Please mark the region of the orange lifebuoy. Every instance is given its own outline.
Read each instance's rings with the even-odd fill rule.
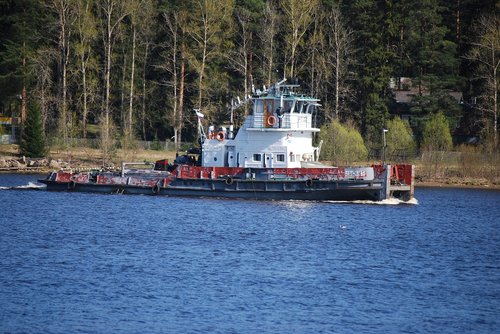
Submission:
[[[216,137],[218,141],[223,141],[225,139],[225,135],[224,132],[220,131],[218,132]]]
[[[274,126],[276,124],[277,120],[275,116],[272,115],[268,117],[267,120],[267,124],[270,126]]]

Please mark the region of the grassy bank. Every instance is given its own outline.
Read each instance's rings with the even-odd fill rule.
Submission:
[[[416,172],[416,186],[449,187],[466,187],[500,189],[500,154],[485,154],[470,150],[462,150],[455,152],[436,152],[424,154],[411,161],[415,166]],[[119,167],[122,161],[137,162],[152,162],[162,159],[168,159],[172,162],[175,158],[175,151],[167,150],[149,150],[141,148],[125,150],[121,149],[115,150],[108,161],[103,161],[100,149],[81,147],[75,147],[67,150],[52,148],[47,156],[46,161],[56,160],[73,169],[82,169],[101,168],[104,162],[109,167]],[[7,159],[19,159],[17,145],[0,145],[0,158]],[[54,168],[48,166],[32,169],[26,169],[23,171],[47,172]],[[356,163],[356,165],[371,165],[368,163]]]
[[[416,167],[416,177],[417,185],[426,186],[451,186],[470,187],[491,188],[500,189],[500,156],[498,153],[490,154],[482,153],[471,147],[460,147],[457,151],[451,152],[426,152],[413,162]]]

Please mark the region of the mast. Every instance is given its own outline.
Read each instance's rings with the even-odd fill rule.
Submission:
[[[206,138],[207,138],[201,121],[204,116],[205,115],[200,112],[200,109],[193,109],[196,114],[198,123],[198,131],[200,143],[201,145],[205,142]]]

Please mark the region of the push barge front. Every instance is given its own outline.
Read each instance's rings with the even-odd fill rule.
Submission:
[[[412,199],[414,187],[414,167],[408,164],[390,165],[376,165],[365,167],[330,167],[318,163],[321,146],[313,147],[313,134],[320,131],[313,124],[320,100],[295,93],[296,85],[287,85],[284,80],[267,90],[255,93],[250,100],[253,104],[253,111],[246,118],[242,127],[235,134],[232,123],[228,129],[222,128],[216,131],[214,126],[208,127],[208,135],[204,132],[203,113],[197,111],[201,150],[196,158],[181,155],[172,165],[165,161],[158,161],[150,169],[139,169],[129,168],[133,163],[123,163],[121,173],[105,172],[90,172],[70,173],[62,171],[50,173],[42,182],[46,184],[48,190],[157,195],[285,200],[371,200],[378,201],[393,197],[406,201]]]

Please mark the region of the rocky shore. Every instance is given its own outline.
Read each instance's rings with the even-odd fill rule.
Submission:
[[[39,172],[52,170],[69,169],[70,167],[69,163],[65,162],[60,159],[47,159],[43,158],[39,159],[25,158],[0,157],[0,171],[7,172],[27,172],[34,171]]]

